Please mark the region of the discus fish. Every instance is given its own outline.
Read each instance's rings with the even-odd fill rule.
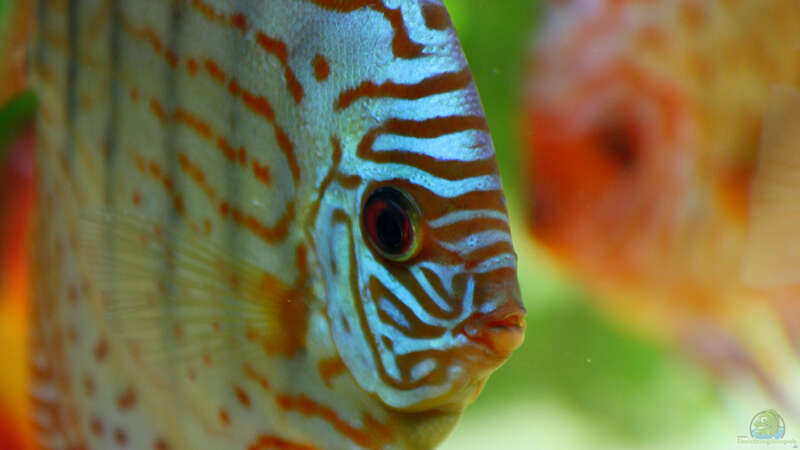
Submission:
[[[496,368],[522,342],[524,323],[505,202],[482,106],[447,11],[439,0],[136,0],[40,0],[36,6],[31,78],[39,97],[38,202],[34,272],[32,355],[34,418],[44,448],[264,449],[431,448],[444,438]]]
[[[800,81],[800,9],[796,0],[738,1],[657,0],[651,1],[572,0],[551,5],[532,60],[525,122],[530,226],[537,239],[602,297],[616,316],[641,330],[680,344],[720,376],[744,371],[754,376],[772,395],[783,396],[772,375],[796,373],[788,370],[794,359],[783,356],[797,340],[797,308],[773,308],[743,284],[741,274],[750,208],[750,188],[756,164],[764,114],[774,83],[797,85]],[[792,337],[780,331],[780,321]]]

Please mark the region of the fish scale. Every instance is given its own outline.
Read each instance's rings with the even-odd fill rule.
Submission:
[[[439,1],[278,0],[267,2],[194,0],[156,1],[93,0],[39,1],[31,65],[40,102],[38,161],[41,176],[36,234],[32,348],[34,418],[42,448],[431,448],[441,441],[455,425],[463,407],[474,399],[489,376],[521,342],[524,323],[503,195],[482,107],[445,8]],[[399,237],[409,256],[389,255],[376,243]],[[397,236],[388,219],[407,227]]]

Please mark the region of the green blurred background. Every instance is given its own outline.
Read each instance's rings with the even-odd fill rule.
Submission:
[[[526,342],[492,378],[475,404],[468,408],[461,425],[443,447],[449,449],[533,449],[737,448],[736,435],[747,435],[750,417],[761,409],[759,404],[735,403],[706,374],[674,349],[630,332],[598,310],[578,284],[559,273],[534,244],[524,225],[520,138],[521,134],[520,113],[527,57],[543,7],[540,0],[445,0],[454,22],[481,93],[494,140],[511,212],[516,247],[520,257],[520,279],[528,313]],[[27,94],[0,109],[0,161],[12,132],[33,109],[33,95]],[[0,14],[7,10],[8,0],[0,0]]]
[[[515,246],[520,258],[520,282],[528,313],[526,338],[522,347],[492,377],[477,402],[468,408],[461,425],[443,447],[449,449],[482,448],[512,449],[685,448],[737,448],[736,435],[748,435],[749,421],[761,405],[733,404],[708,375],[674,349],[633,333],[603,314],[574,281],[559,273],[532,241],[525,225],[521,138],[523,131],[521,117],[526,63],[544,7],[541,0],[444,0],[451,14],[480,91],[491,129],[510,209]]]

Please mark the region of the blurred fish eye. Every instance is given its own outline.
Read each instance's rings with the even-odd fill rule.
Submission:
[[[596,129],[595,138],[601,151],[617,166],[622,169],[632,169],[636,164],[638,156],[638,137],[636,131],[635,125],[621,119],[615,119],[604,123]]]
[[[367,198],[362,209],[362,221],[363,231],[368,241],[375,251],[385,258],[397,262],[407,261],[416,255],[420,247],[419,224],[419,210],[416,204],[409,195],[391,186],[385,186],[375,189]]]

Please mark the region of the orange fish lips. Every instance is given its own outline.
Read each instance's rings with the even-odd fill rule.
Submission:
[[[525,324],[524,318],[525,310],[517,301],[512,304],[501,307],[489,313],[474,313],[459,325],[456,329],[456,333],[462,334],[473,343],[477,344],[490,353],[493,360],[505,360],[517,348],[521,345],[524,338]]]

